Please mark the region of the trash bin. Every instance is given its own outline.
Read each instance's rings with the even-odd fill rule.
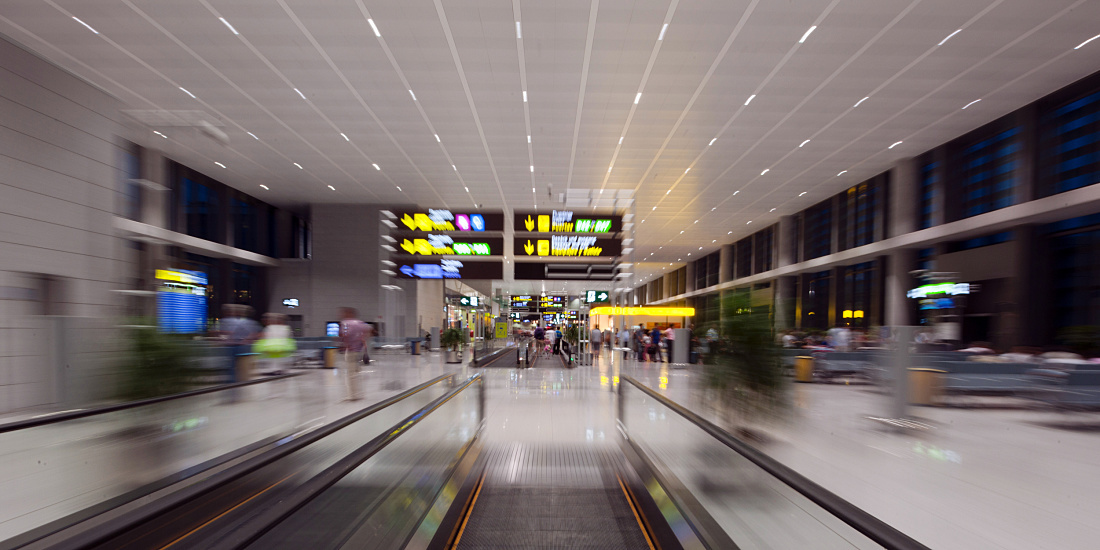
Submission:
[[[923,405],[932,406],[938,404],[943,388],[942,378],[946,371],[932,368],[909,368],[909,375],[909,403],[915,405]]]
[[[243,382],[251,380],[255,377],[256,361],[259,355],[256,353],[243,353],[237,355],[236,368],[236,378],[237,382]]]
[[[800,356],[795,358],[795,382],[813,382],[813,369],[814,361],[812,357],[808,356]]]
[[[420,352],[421,340],[419,339],[414,339],[410,341],[410,347],[411,355],[419,355],[422,353]]]
[[[335,369],[338,356],[338,348],[333,346],[323,347],[323,368],[330,369]]]

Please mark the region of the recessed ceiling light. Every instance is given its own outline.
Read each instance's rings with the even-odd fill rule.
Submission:
[[[452,163],[452,168],[456,171],[457,171],[457,167],[453,164]]]
[[[685,171],[684,173],[686,174],[686,173],[690,172],[691,168],[692,167],[688,167]]]
[[[188,95],[192,98],[197,99],[196,96],[186,89],[182,87],[179,87],[179,89],[186,93]]]
[[[750,221],[746,222],[746,226],[747,225],[752,223],[751,219]]]
[[[764,169],[761,173],[761,175],[765,175],[766,173],[770,171],[770,169]]]
[[[517,39],[522,39],[521,21],[517,21],[515,22],[516,30],[516,35]]]
[[[777,208],[772,208],[768,211],[770,212],[774,212]]]
[[[634,104],[637,105],[639,102],[642,95],[642,93],[640,92],[638,92],[634,100]]]
[[[691,253],[688,253],[687,256],[691,256]]]
[[[530,145],[531,141],[531,137],[529,134],[527,137],[527,141]]]
[[[812,140],[808,139],[804,141],[799,145],[800,148],[804,146]]]
[[[702,250],[703,246],[702,248],[701,246],[697,249]]]
[[[532,187],[532,192],[534,193],[536,192],[536,188],[534,187]]]
[[[300,169],[304,169],[300,164],[295,162],[294,165]]]
[[[868,97],[865,97],[858,101],[857,102],[853,107],[854,108],[859,106],[860,104],[869,99],[869,95]]]
[[[267,190],[269,190],[269,187],[263,184],[260,184],[259,186],[264,189]]]
[[[971,106],[981,101],[981,99],[977,99],[975,100],[970,102],[964,106],[963,105],[962,109],[966,109]]]
[[[803,196],[808,193],[804,191],[802,192],[798,195],[799,197]]]
[[[74,16],[72,18],[79,23],[84,26],[88,29],[95,34],[99,35],[99,32],[97,31],[92,27],[80,19]]]
[[[708,143],[708,147],[713,145],[715,142],[717,138],[715,137],[716,138],[712,138],[712,140]]]
[[[167,136],[164,134],[158,131],[155,131],[154,129],[154,133],[161,136],[163,138],[167,139]]]
[[[350,140],[346,134],[342,133],[339,134],[345,139],[345,140],[350,142]]]
[[[684,230],[682,230],[681,229],[680,234],[683,234],[684,232]]]
[[[251,132],[245,132],[252,137],[257,140],[259,139],[256,135]]]
[[[523,102],[527,102],[528,101],[527,96],[527,92],[525,89],[523,92],[522,90]]]
[[[608,172],[611,172],[613,168],[613,165],[611,165],[610,167],[609,165]]]
[[[728,234],[732,234],[732,231],[729,231],[727,234],[730,235]]]
[[[433,134],[437,142],[441,142],[441,139],[438,134]]]
[[[838,177],[848,172],[847,170],[843,170],[837,174]]]
[[[652,210],[654,211],[658,208],[655,206],[651,208],[653,209]]]
[[[744,105],[749,105],[752,100],[756,97],[756,94],[751,94],[745,102]]]
[[[414,92],[410,89],[409,92],[411,96],[414,101],[417,101],[417,99]]]
[[[938,43],[937,46],[941,46],[951,38],[960,32],[961,32],[962,29],[958,29],[950,34]]]
[[[715,211],[717,207],[712,207],[711,211]]]
[[[888,147],[888,149],[892,149],[897,146],[903,143],[902,141],[897,141]]]
[[[398,191],[402,191],[401,187],[399,186],[394,186],[396,187]]]
[[[625,136],[621,136],[618,142],[619,145],[621,145],[623,141],[624,137]]]
[[[328,188],[331,190],[335,191],[335,187],[331,185],[328,185]]]
[[[694,224],[696,224],[700,221],[698,220],[696,220],[695,219]]]
[[[293,88],[296,93],[304,100],[306,99],[306,98],[302,92],[297,88]]]
[[[372,165],[376,170],[380,170],[380,166],[376,163],[372,163]]]
[[[215,161],[214,163],[219,166],[223,168],[223,169],[227,167],[223,164],[223,163]]]
[[[662,41],[667,29],[669,25],[668,23],[664,23],[661,30],[659,34],[658,41]]]
[[[671,191],[671,189],[670,189],[666,191],[666,195],[668,195]]]
[[[715,243],[716,243],[716,239],[714,240],[712,240],[712,244]]]
[[[739,193],[741,191],[737,190],[735,191],[734,191],[733,195],[735,195]]]
[[[534,168],[532,164],[530,167],[530,171],[533,173],[534,172]]]
[[[810,35],[817,27],[815,26],[811,26],[798,41],[800,43],[804,43],[806,40]]]
[[[1074,48],[1074,50],[1080,49],[1081,48],[1087,44],[1091,42],[1100,38],[1100,35],[1097,35],[1083,42]]]
[[[465,187],[466,192],[469,192],[469,188],[467,187]]]
[[[219,20],[233,32],[233,34],[237,35],[241,34],[223,17],[219,17]]]

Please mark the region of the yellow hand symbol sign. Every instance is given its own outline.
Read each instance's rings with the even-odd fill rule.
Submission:
[[[535,222],[530,215],[529,215],[524,222],[526,227],[527,231],[533,231],[535,226]]]
[[[528,240],[524,246],[524,249],[528,256],[533,254],[535,249],[530,240]]]

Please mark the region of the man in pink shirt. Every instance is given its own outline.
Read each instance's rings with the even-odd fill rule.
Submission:
[[[348,307],[341,309],[342,317],[340,324],[340,347],[344,354],[345,376],[348,392],[348,399],[353,401],[361,399],[359,383],[360,366],[361,362],[369,363],[370,359],[367,350],[372,332],[372,326],[358,319],[356,309]]]

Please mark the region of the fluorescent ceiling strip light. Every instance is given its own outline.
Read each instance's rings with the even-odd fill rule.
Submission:
[[[804,191],[799,194],[799,197],[803,196],[808,193]]]
[[[528,135],[527,138],[527,143],[531,144],[531,135]]]
[[[434,134],[435,139],[436,139],[438,143],[439,141],[441,144],[441,140],[438,134]]]
[[[196,96],[186,89],[182,87],[179,87],[180,91],[181,90],[191,97],[195,99],[197,99]]]
[[[715,137],[708,143],[708,147],[712,146],[716,141],[717,138]]]
[[[1091,42],[1100,38],[1100,35],[1097,35],[1083,42],[1074,48],[1074,50],[1080,49],[1081,48],[1087,44]]]
[[[79,23],[84,26],[88,29],[95,34],[99,35],[99,32],[97,31],[92,27],[80,19],[74,16],[72,18]]]
[[[533,174],[534,170],[534,166],[532,164],[530,167],[530,170]]]
[[[846,171],[848,170],[843,170],[837,174],[838,177],[848,172]]]
[[[326,186],[331,190],[335,191],[335,187],[331,185]]]
[[[625,136],[621,136],[618,142],[619,145],[621,145]]]
[[[765,175],[766,173],[770,171],[770,169],[764,169],[761,173],[761,175]]]
[[[223,164],[223,163],[215,161],[214,163],[220,167],[224,168],[223,169],[227,167]]]
[[[981,101],[981,99],[977,99],[965,105],[962,109],[966,109],[976,103]]]
[[[452,163],[452,168],[456,171],[457,171],[457,167],[453,164]]]
[[[241,34],[223,17],[219,17],[219,20],[229,28],[233,33],[233,34],[237,35]]]
[[[815,26],[811,26],[800,39],[799,42],[800,44],[805,42],[810,35],[817,27]]]
[[[960,32],[961,32],[962,29],[958,29],[950,34],[938,43],[937,46],[941,46],[945,43],[951,38]]]
[[[154,133],[161,136],[162,137],[166,139],[167,139],[167,136],[160,132],[154,130]]]
[[[523,102],[527,102],[528,101],[527,96],[527,91],[523,89],[522,94],[523,98]]]
[[[666,32],[669,25],[668,23],[664,23],[661,30],[659,34],[658,41],[663,41]]]
[[[410,89],[409,92],[413,100],[416,101],[417,99],[414,92]]]
[[[639,91],[636,95],[634,102],[634,103],[636,106],[639,102],[642,95],[641,91],[640,93]]]
[[[260,184],[260,187],[266,190],[270,190],[271,189],[267,186],[263,184]]]
[[[800,148],[803,147],[812,140],[808,139],[807,139],[799,145]]]
[[[298,88],[294,88],[294,91],[304,100],[308,99],[304,96],[304,95]]]
[[[372,163],[372,165],[376,170],[380,170],[380,166],[376,163]]]
[[[339,134],[347,141],[350,142],[350,140],[346,134],[342,133]]]
[[[373,31],[376,36],[377,37],[381,37],[380,31],[373,20],[373,19],[368,18],[368,22]]]
[[[251,132],[245,132],[252,137],[257,140],[259,139],[256,135]]]
[[[897,141],[888,147],[888,149],[892,149],[897,146],[903,143],[902,141]]]
[[[304,169],[300,164],[295,162],[294,165],[300,169]]]
[[[857,107],[862,103],[868,99],[869,99],[869,95],[868,97],[865,97],[858,101],[853,107],[853,108]]]
[[[749,105],[752,100],[756,97],[756,94],[753,94],[749,96],[749,98],[745,101],[744,105]]]
[[[690,173],[691,167],[688,167],[685,171],[684,173],[687,174],[689,171]]]
[[[521,21],[517,21],[515,22],[516,30],[516,35],[517,39],[522,39]]]

